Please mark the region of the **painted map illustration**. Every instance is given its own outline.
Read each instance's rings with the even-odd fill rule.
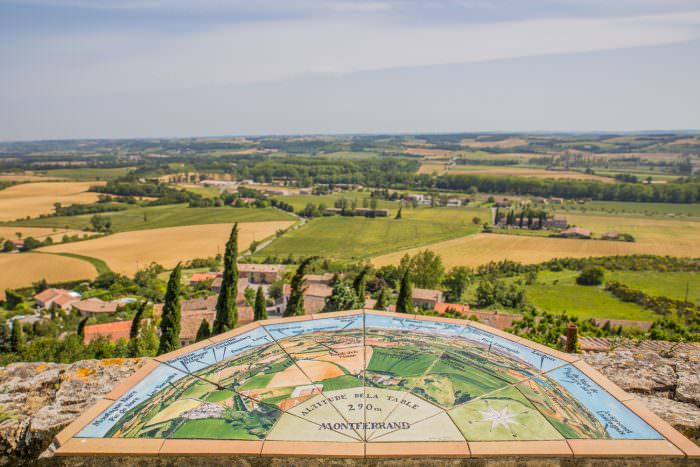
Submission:
[[[75,438],[140,438],[364,442],[425,441],[516,441],[590,439],[661,440],[663,436],[574,365],[521,341],[512,340],[466,321],[459,323],[359,310],[356,314],[325,318],[322,314],[303,321],[262,325],[171,359],[161,359],[160,364],[79,431]]]

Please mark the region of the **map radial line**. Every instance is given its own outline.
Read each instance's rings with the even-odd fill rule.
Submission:
[[[309,383],[313,385],[314,383],[313,379],[309,377],[307,373],[298,364],[296,359],[290,355],[287,351],[264,326],[260,326],[268,335],[287,356],[299,370],[309,381]],[[323,397],[327,404],[332,407],[345,422],[350,426],[352,430],[357,436],[356,441],[364,441],[364,437],[354,428],[350,422],[325,394],[322,389],[319,394]],[[345,434],[346,437],[350,435]],[[314,338],[313,341],[317,342]]]

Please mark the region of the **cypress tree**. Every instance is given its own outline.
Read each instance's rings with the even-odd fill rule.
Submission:
[[[76,331],[81,340],[81,343],[84,339],[84,333],[85,327],[89,318],[90,317],[84,317],[79,323]]]
[[[291,292],[287,307],[283,315],[284,317],[295,316],[300,316],[305,314],[304,309],[304,299],[303,295],[304,291],[303,287],[305,272],[311,262],[317,258],[315,257],[310,257],[303,260],[298,267],[291,281]]]
[[[135,315],[132,321],[129,338],[133,340],[139,337],[141,321],[142,320],[147,306],[147,301],[143,301],[140,306]]]
[[[400,206],[395,217],[397,220],[402,218],[402,206]]]
[[[180,331],[181,310],[180,305],[181,271],[181,263],[178,264],[170,275],[165,296],[165,302],[163,308],[160,327],[161,333],[158,351],[158,355],[173,351],[179,347],[180,343],[179,337]]]
[[[21,352],[24,348],[25,343],[25,339],[23,330],[23,326],[20,322],[15,320],[13,323],[11,336],[10,347],[13,352]]]
[[[365,267],[356,277],[353,282],[353,288],[357,297],[355,307],[361,308],[365,306],[366,282],[366,277],[368,273],[368,268]]]
[[[224,258],[224,268],[221,288],[216,306],[216,315],[212,331],[214,335],[233,329],[237,325],[238,315],[236,303],[238,294],[237,286],[238,278],[237,255],[238,257],[238,223],[235,223],[231,231],[229,239],[226,244]]]
[[[263,287],[258,287],[255,299],[254,316],[254,320],[256,321],[260,320],[264,320],[268,318],[267,314],[265,296],[264,297]]]
[[[388,298],[387,291],[386,287],[382,287],[374,307],[375,310],[386,310],[386,309],[388,305]]]
[[[205,319],[203,318],[196,334],[196,342],[197,342],[201,341],[210,337],[211,333],[209,322]]]
[[[403,276],[401,280],[400,288],[399,293],[397,300],[396,307],[396,312],[401,313],[405,313],[414,314],[414,307],[412,297],[412,287],[409,276],[409,271],[406,271]]]

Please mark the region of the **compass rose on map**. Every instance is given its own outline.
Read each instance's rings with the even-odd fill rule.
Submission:
[[[483,418],[483,421],[491,421],[491,431],[495,430],[498,426],[502,426],[507,429],[509,428],[511,424],[519,425],[519,423],[513,419],[520,414],[510,412],[508,407],[504,407],[500,410],[497,410],[489,406],[486,410],[480,412]]]

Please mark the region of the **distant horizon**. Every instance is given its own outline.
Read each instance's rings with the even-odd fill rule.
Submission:
[[[473,131],[469,130],[461,131],[427,131],[405,132],[347,133],[338,132],[334,133],[300,133],[218,134],[203,135],[169,136],[113,137],[88,137],[6,140],[0,140],[0,144],[23,143],[87,141],[127,141],[131,140],[168,139],[172,140],[193,139],[242,138],[307,137],[359,137],[390,136],[394,137],[423,135],[438,136],[461,135],[529,135],[574,136],[599,135],[603,136],[622,135],[657,135],[670,134],[677,135],[681,134],[700,135],[700,129],[640,130],[622,130],[578,131],[574,130],[566,131],[551,131],[543,130],[521,131],[497,130]]]

